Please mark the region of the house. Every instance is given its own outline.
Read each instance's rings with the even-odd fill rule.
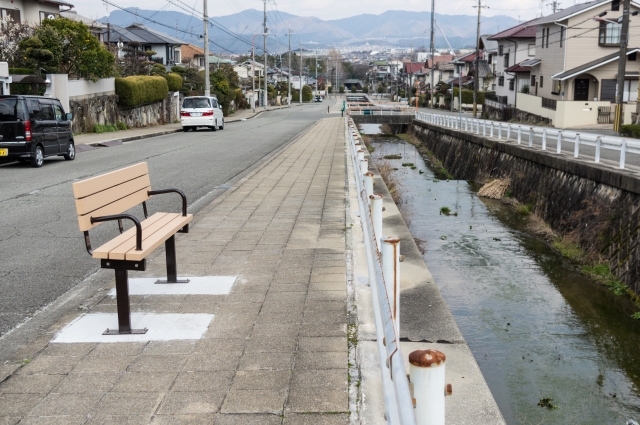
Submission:
[[[457,76],[454,64],[449,62],[437,62],[432,70],[430,71],[434,73],[434,82],[437,83],[441,81],[447,83],[455,77]]]
[[[408,78],[408,83],[413,87],[417,84],[415,83],[425,82],[428,74],[428,70],[424,67],[424,63],[405,62],[404,65],[404,73]]]
[[[200,47],[196,46],[192,44],[186,44],[181,46],[181,63],[187,66],[198,68],[199,70],[203,70],[205,64],[204,49]]]
[[[153,30],[139,23],[135,23],[125,28],[114,25],[110,25],[110,33],[103,38],[115,46],[121,43],[124,48],[131,42],[136,42],[140,43],[140,49],[146,51],[153,51],[157,53],[151,57],[151,60],[168,67],[181,64],[181,47],[184,43],[180,40],[155,30]],[[118,57],[123,57],[124,53],[123,49],[119,49]]]
[[[74,5],[62,0],[0,0],[0,17],[4,19],[10,18],[14,22],[37,24],[46,19],[53,19],[58,16],[63,12],[73,9]]]
[[[495,57],[495,72],[497,83],[494,91],[501,104],[516,105],[517,92],[530,91],[530,73],[531,69],[530,62],[522,63],[536,58],[536,19],[519,24],[487,38],[497,44],[497,53]]]
[[[106,39],[104,37],[106,33],[107,25],[99,22],[90,18],[80,15],[74,10],[66,10],[60,12],[60,16],[72,20],[76,21],[81,22],[88,26],[91,33],[98,38],[100,42],[106,42]]]
[[[496,78],[495,80],[498,57],[498,52],[499,46],[497,41],[490,39],[490,35],[485,34],[480,36],[479,43],[479,48],[484,54],[488,68],[486,74],[481,76],[483,79],[483,83],[486,87],[486,90],[495,91],[496,87]]]
[[[622,0],[597,0],[568,7],[559,12],[536,20],[536,33],[535,60],[531,65],[530,85],[531,95],[520,95],[516,106],[522,110],[551,119],[555,127],[565,128],[598,123],[599,113],[608,121],[607,113],[616,97],[621,25],[617,22],[623,12]],[[633,21],[638,19],[632,15],[629,27],[629,39],[623,93],[625,102],[631,105],[624,108],[624,123],[631,123],[631,112],[635,112],[637,98],[640,43],[640,27]],[[640,3],[631,0],[631,14],[640,10]]]

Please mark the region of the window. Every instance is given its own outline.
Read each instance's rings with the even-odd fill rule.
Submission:
[[[539,87],[542,88],[543,86],[543,80],[544,82],[543,76],[540,76],[539,83]]]
[[[9,18],[14,22],[19,23],[21,22],[20,17],[20,10],[14,9],[0,9],[0,17],[4,19]]]
[[[528,56],[535,56],[535,44],[529,44],[528,47]]]
[[[619,11],[620,4],[620,0],[613,0],[611,6],[611,10],[614,11]]]
[[[545,48],[548,48],[549,46],[549,34],[550,28],[548,28],[550,27],[546,28],[546,43]]]
[[[545,37],[546,31],[543,27],[542,31],[541,42],[541,48],[544,48],[545,41]]]
[[[564,41],[564,37],[565,29],[564,27],[560,27],[560,47],[563,47]]]
[[[502,76],[501,75],[498,79],[498,86],[503,87],[504,85],[504,77]]]
[[[509,81],[509,89],[510,91],[514,91],[514,81],[515,80],[511,79]]]
[[[183,102],[182,108],[187,109],[206,108],[210,108],[211,106],[208,98],[202,97],[194,97],[190,98],[185,98]]]
[[[498,55],[500,56],[504,56],[503,55],[504,46],[503,45],[499,45]]]
[[[628,55],[628,61],[636,61],[637,57],[637,52],[634,52]]]
[[[59,121],[63,121],[64,119],[64,113],[61,105],[54,103],[53,107],[56,120]]]
[[[536,83],[536,77],[535,75],[531,75],[530,78],[530,87],[534,87]]]
[[[60,16],[59,15],[58,13],[45,12],[41,11],[39,14],[40,18],[40,22],[42,22],[47,19],[54,19]]]
[[[55,119],[52,105],[50,104],[46,104],[42,102],[40,102],[41,114],[41,119],[44,120],[53,120]]]
[[[552,86],[551,93],[554,94],[560,94],[561,92],[561,81],[559,80],[552,80]]]
[[[621,25],[615,23],[607,22],[601,22],[599,29],[599,46],[619,46],[620,42],[620,35]]]
[[[504,67],[507,68],[509,67],[509,53],[505,54],[504,55]]]

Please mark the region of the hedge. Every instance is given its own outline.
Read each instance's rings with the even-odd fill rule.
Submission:
[[[30,75],[34,74],[34,70],[33,69],[25,68],[9,68],[9,74],[12,75]]]
[[[640,125],[636,124],[630,124],[628,125],[622,125],[620,129],[620,135],[624,137],[627,137],[640,138]]]
[[[116,78],[115,83],[116,94],[119,96],[119,106],[132,107],[157,102],[167,98],[169,90],[167,79],[159,76],[131,76],[124,78]]]
[[[168,73],[165,77],[167,81],[169,91],[173,92],[178,91],[182,88],[183,84],[183,80],[182,76],[177,73]]]
[[[473,104],[473,90],[466,90],[462,89],[462,104]],[[483,105],[485,101],[485,92],[478,91],[477,103]],[[459,98],[459,92],[458,94],[459,89],[457,87],[453,89],[453,93],[455,98]]]

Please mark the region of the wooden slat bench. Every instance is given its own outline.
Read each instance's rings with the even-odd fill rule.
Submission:
[[[75,183],[73,189],[80,230],[84,233],[86,249],[93,258],[100,259],[102,268],[115,270],[119,330],[105,330],[105,335],[146,333],[147,329],[132,329],[131,325],[128,280],[128,270],[142,271],[146,269],[146,257],[164,242],[166,251],[167,279],[156,283],[185,283],[189,280],[178,280],[175,244],[175,233],[187,233],[194,215],[187,214],[187,200],[185,194],[177,189],[151,190],[147,163],[142,163]],[[176,193],[182,197],[182,213],[157,213],[149,217],[146,203],[153,195]],[[96,249],[92,249],[88,231],[107,221],[117,221],[120,231],[119,235]],[[141,222],[134,216],[123,212],[142,204],[145,219]],[[135,226],[124,231],[122,220],[131,220]]]

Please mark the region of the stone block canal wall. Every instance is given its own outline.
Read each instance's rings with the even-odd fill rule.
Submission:
[[[441,127],[414,120],[408,130],[422,142],[422,153],[430,152],[457,179],[484,182],[493,178],[510,179],[510,195],[520,203],[530,206],[531,211],[543,219],[558,233],[569,236],[589,254],[599,256],[608,263],[613,274],[632,289],[635,294],[640,295],[640,253],[638,249],[640,224],[640,179],[636,173],[567,156],[534,150],[524,146]]]

